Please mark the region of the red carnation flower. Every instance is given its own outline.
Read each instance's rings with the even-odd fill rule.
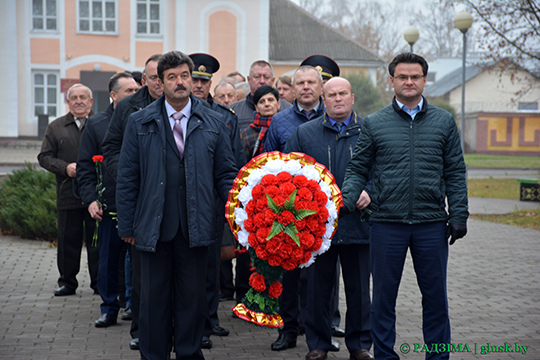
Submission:
[[[252,233],[251,232],[248,236],[248,242],[250,246],[250,247],[255,248],[259,245],[256,235]]]
[[[290,271],[295,269],[298,265],[296,261],[292,260],[288,260],[284,262],[281,265],[285,270]]]
[[[254,273],[250,276],[249,281],[249,285],[255,289],[256,291],[261,292],[265,291],[266,289],[265,279],[264,276],[257,273]]]
[[[268,291],[270,297],[273,298],[277,298],[281,295],[282,291],[282,284],[278,281],[276,281],[269,286]]]
[[[289,182],[293,179],[291,174],[287,172],[281,172],[277,175],[277,179],[278,183]]]
[[[319,250],[322,245],[322,238],[317,238],[314,243],[310,250],[307,252],[311,254],[311,251],[315,251]]]
[[[273,221],[277,219],[278,214],[274,213],[272,210],[268,209],[264,211],[265,221],[269,226],[273,223]]]
[[[321,222],[326,222],[329,216],[329,213],[325,206],[320,206],[318,210],[318,214],[317,214]]]
[[[283,182],[279,187],[279,189],[281,193],[281,195],[287,198],[293,193],[296,188],[291,182]]]
[[[261,243],[266,243],[266,240],[270,231],[270,228],[268,227],[262,227],[264,228],[259,228],[256,233],[257,240]]]
[[[266,194],[267,192],[269,196],[273,198],[281,193],[278,187],[274,185],[268,185],[270,186],[266,186],[265,188]],[[266,199],[266,196],[265,197]]]
[[[276,255],[279,251],[281,246],[281,242],[274,237],[266,243],[266,249],[268,253],[272,255]]]
[[[268,260],[269,256],[268,252],[266,251],[264,246],[259,246],[255,248],[256,255],[257,257],[262,260]]]
[[[254,214],[256,210],[256,201],[251,200],[253,201],[248,202],[245,209],[249,217],[253,217]]]
[[[258,184],[254,186],[252,190],[252,198],[256,200],[258,200],[265,197],[265,188],[263,185],[259,184]]]
[[[258,200],[256,200],[256,206],[256,211],[263,211],[268,208],[268,201],[265,197]],[[255,200],[251,200],[254,201],[255,201]]]
[[[269,185],[276,185],[277,183],[277,179],[275,175],[269,174],[267,175],[265,175],[261,180],[261,184],[266,186]]]
[[[280,206],[283,206],[286,200],[286,198],[280,195],[279,195],[272,199]]]
[[[290,223],[294,222],[295,218],[293,214],[290,211],[286,210],[279,214],[277,218],[277,219],[279,223],[285,226],[289,225]]]
[[[320,206],[325,206],[328,200],[327,194],[321,191],[319,191],[315,193],[315,200],[319,205]]]
[[[293,250],[291,258],[293,259],[297,262],[299,262],[303,259],[304,253],[305,252],[302,248],[298,247]]]
[[[300,235],[300,241],[302,245],[306,248],[311,248],[315,240],[314,236],[311,234],[307,233],[303,234],[305,233],[301,234]]]
[[[306,263],[310,260],[312,256],[311,252],[307,251],[305,252],[304,253],[304,257],[301,263]],[[322,240],[321,241],[322,243]]]
[[[295,221],[295,226],[299,232],[305,229],[306,225],[306,220],[304,219],[300,220]]]
[[[271,266],[277,267],[278,266],[282,266],[281,258],[279,256],[273,255],[275,256],[269,256],[268,259],[268,264]]]
[[[244,221],[244,226],[247,232],[248,231],[250,233],[254,233],[257,229],[254,222],[252,218],[249,218]]]
[[[324,225],[319,225],[315,228],[312,228],[311,231],[317,238],[321,237],[325,234],[326,230],[326,226]]]
[[[298,175],[293,178],[293,183],[298,187],[305,187],[307,184],[307,178],[303,175]]]
[[[320,190],[320,187],[317,181],[313,180],[308,180],[307,185],[310,191],[314,193]]]
[[[265,217],[264,212],[259,212],[254,215],[253,220],[254,224],[255,224],[261,227],[268,224],[265,224]]]
[[[99,162],[103,162],[103,156],[101,155],[94,155],[92,158],[92,159],[94,163]]]
[[[312,215],[308,217],[307,216],[306,221],[307,222],[306,227],[311,231],[312,231],[318,227],[319,225],[318,219],[315,216],[317,215]]]
[[[311,191],[307,188],[300,188],[297,192],[297,199],[299,199],[303,201],[307,201],[309,202],[313,200],[313,195]]]

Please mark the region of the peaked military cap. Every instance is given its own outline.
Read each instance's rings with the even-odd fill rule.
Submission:
[[[307,58],[302,62],[300,66],[306,65],[310,65],[314,67],[322,74],[323,80],[327,80],[333,77],[339,76],[340,72],[340,68],[335,61],[328,57],[323,55],[312,55]]]
[[[193,78],[199,78],[209,80],[211,80],[213,74],[219,70],[220,65],[217,59],[212,56],[208,54],[200,53],[189,54],[189,56],[194,63],[194,68],[192,74]]]

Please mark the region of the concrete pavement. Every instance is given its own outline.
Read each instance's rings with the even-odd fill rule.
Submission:
[[[453,343],[465,352],[454,353],[451,359],[540,359],[540,306],[538,300],[540,292],[540,232],[507,225],[497,224],[470,219],[468,235],[450,248],[448,287]],[[100,297],[92,295],[84,252],[79,277],[80,286],[75,296],[54,298],[53,293],[57,281],[56,250],[44,242],[20,239],[10,236],[0,236],[0,359],[139,359],[139,353],[129,349],[129,322],[119,320],[119,325],[103,329],[94,328],[94,322],[100,315]],[[277,331],[254,326],[231,316],[232,302],[221,302],[219,312],[222,326],[232,331],[228,337],[212,337],[214,348],[204,351],[206,359],[302,359],[308,351],[304,337],[299,337],[298,347],[282,352],[272,352],[269,345],[277,338]],[[397,306],[397,331],[396,350],[410,348],[410,353],[401,355],[403,359],[423,359],[421,325],[421,297],[417,286],[410,256],[406,263]],[[502,346],[507,349],[515,352],[480,354],[481,350],[491,345]],[[341,343],[341,352],[329,353],[329,358],[348,359],[348,354],[343,339],[335,339]],[[528,347],[525,354],[516,354],[516,344]],[[343,320],[346,306],[342,290],[340,306]]]
[[[452,330],[452,342],[459,351],[452,354],[451,359],[540,359],[540,307],[538,299],[540,294],[540,231],[470,219],[468,235],[451,247],[448,269],[448,291]],[[12,236],[0,236],[0,359],[139,359],[139,353],[129,349],[129,322],[119,320],[119,325],[103,329],[94,328],[94,322],[100,315],[99,305],[102,300],[90,290],[85,250],[78,278],[80,285],[75,296],[53,297],[58,275],[56,264],[56,249],[45,242],[20,239]],[[219,311],[221,325],[232,332],[228,337],[212,337],[214,348],[202,351],[208,360],[235,359],[303,359],[308,350],[304,337],[299,337],[297,347],[283,352],[272,352],[269,345],[277,338],[277,331],[254,326],[231,316],[232,302],[222,302]],[[421,298],[416,282],[410,257],[408,257],[397,303],[397,332],[396,349],[403,359],[424,359],[421,326]],[[505,200],[470,198],[470,213],[505,213],[520,208],[537,208],[539,203]],[[26,161],[37,163],[36,156],[40,148],[0,148],[0,164],[18,166]],[[329,359],[349,359],[343,339],[337,339],[341,346],[339,353],[329,353]],[[346,305],[342,285],[340,307],[344,326]],[[481,354],[482,350],[503,350],[507,352]]]

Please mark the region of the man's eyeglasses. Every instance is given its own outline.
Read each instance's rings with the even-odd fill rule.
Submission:
[[[394,76],[394,79],[396,79],[402,82],[406,82],[409,78],[414,82],[416,82],[420,80],[425,76],[423,75],[414,75],[410,76],[402,75],[397,75],[399,76]]]

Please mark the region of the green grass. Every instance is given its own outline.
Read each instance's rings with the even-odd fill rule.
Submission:
[[[465,154],[464,156],[466,164],[470,167],[501,168],[540,168],[540,156],[506,156],[492,155],[470,154]]]
[[[471,217],[482,220],[505,224],[518,226],[520,227],[537,230],[540,230],[540,207],[535,210],[519,210],[508,214],[498,215],[471,215]]]
[[[506,199],[510,199],[519,200],[520,186],[519,182],[514,178],[490,178],[486,179],[468,179],[468,196],[471,197],[491,198]]]

